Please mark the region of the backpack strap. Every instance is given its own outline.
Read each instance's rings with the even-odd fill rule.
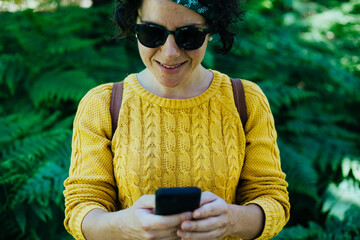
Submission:
[[[119,82],[114,83],[111,96],[110,109],[111,116],[112,122],[112,136],[114,135],[116,128],[117,130],[118,119],[122,101],[123,89],[123,81]]]
[[[245,132],[245,127],[247,120],[247,111],[245,97],[244,88],[241,80],[239,79],[232,79],[231,77],[231,82],[232,84],[235,103],[237,109],[243,126]],[[123,80],[122,82],[118,82],[114,83],[112,93],[111,95],[110,110],[112,121],[112,135],[114,135],[116,128],[117,130],[118,119],[122,101],[123,89]]]
[[[244,88],[242,83],[241,79],[235,79],[231,78],[231,81],[233,89],[234,98],[236,107],[240,116],[241,121],[243,126],[244,131],[245,131],[245,127],[247,120],[247,110],[245,96]]]

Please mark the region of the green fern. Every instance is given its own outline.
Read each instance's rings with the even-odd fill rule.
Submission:
[[[37,228],[47,223],[51,223],[54,217],[53,215],[55,211],[63,210],[63,198],[62,194],[63,188],[63,182],[66,177],[69,164],[70,153],[71,131],[58,130],[52,131],[27,139],[22,143],[13,143],[16,145],[10,155],[5,156],[14,158],[5,158],[0,167],[0,172],[3,172],[0,182],[0,184],[6,188],[10,185],[11,189],[4,193],[7,200],[4,204],[5,206],[5,213],[10,211],[15,217],[18,229],[22,232],[21,236],[25,236],[27,230]],[[34,231],[33,236],[38,236]]]
[[[4,83],[9,90],[11,95],[15,95],[16,86],[20,83],[21,79],[25,76],[26,72],[26,68],[24,68],[23,63],[23,58],[18,54],[12,54],[14,55],[7,54],[3,54],[5,55],[0,55],[0,84]]]
[[[309,224],[309,228],[306,228],[302,226],[297,226],[285,229],[276,237],[272,239],[277,240],[286,240],[290,239],[295,240],[312,240],[317,239],[321,240],[318,237],[319,233],[324,231],[321,226],[320,227],[317,223],[311,222]],[[321,239],[325,240],[325,238]]]
[[[320,226],[317,222],[309,222],[307,227],[302,226],[300,225],[284,229],[279,235],[273,238],[275,240],[287,240],[289,239],[300,240],[360,240],[360,225],[358,224],[360,221],[360,208],[353,207],[346,211],[345,215],[345,219],[342,221],[337,218],[332,216],[328,217],[325,221],[325,227]]]
[[[307,195],[312,198],[316,200],[320,197],[317,194],[317,190],[318,174],[312,166],[312,162],[301,154],[295,149],[291,148],[289,144],[286,144],[279,140],[278,143],[281,150],[282,167],[287,174],[286,179],[289,184],[289,191]]]
[[[56,102],[72,100],[72,101],[77,102],[82,98],[89,89],[95,87],[96,83],[93,79],[89,77],[83,72],[78,70],[68,71],[60,71],[60,69],[56,69],[55,71],[48,72],[42,75],[34,84],[31,89],[31,97],[33,101],[35,106],[39,106],[40,102]],[[48,86],[50,81],[52,86],[50,89]]]
[[[41,160],[45,154],[47,154],[57,148],[62,143],[69,139],[71,135],[70,131],[58,130],[52,130],[54,131],[47,132],[33,136],[27,138],[22,141],[18,140],[14,142],[14,146],[12,146],[10,154],[4,154],[4,157],[0,165],[0,170],[2,173],[2,179],[4,179],[0,181],[0,184],[12,183],[18,187],[22,185],[27,176],[32,175],[42,163]]]
[[[43,111],[38,112],[24,113],[19,111],[19,113],[11,114],[7,116],[0,118],[0,124],[1,128],[0,133],[1,133],[0,142],[0,146],[2,146],[2,151],[1,151],[3,158],[7,155],[12,155],[9,152],[13,149],[11,149],[6,146],[10,144],[14,146],[17,138],[20,141],[25,141],[27,137],[31,137],[35,133],[41,133],[45,129],[49,128],[55,124],[60,115],[59,111],[52,114],[51,115],[47,114]],[[20,111],[25,111],[28,109],[25,107]]]
[[[266,95],[269,100],[272,111],[274,115],[278,115],[281,108],[283,107],[292,106],[293,103],[295,103],[316,97],[318,96],[318,93],[301,88],[297,86],[288,86],[283,83],[279,82],[274,83],[273,81],[266,80],[259,83],[259,85],[262,89]]]

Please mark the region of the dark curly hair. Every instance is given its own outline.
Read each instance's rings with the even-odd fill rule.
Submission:
[[[231,24],[242,20],[245,12],[242,8],[242,4],[245,0],[198,0],[202,5],[208,7],[211,12],[211,19],[206,17],[206,21],[212,34],[219,34],[222,43],[222,47],[218,52],[225,54],[231,50],[236,35],[230,28]],[[115,37],[124,38],[135,40],[135,35],[134,24],[138,16],[138,10],[142,4],[142,0],[116,0],[116,5],[114,11],[114,20],[117,28],[117,32]]]

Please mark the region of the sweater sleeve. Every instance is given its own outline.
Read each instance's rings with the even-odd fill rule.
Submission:
[[[113,157],[111,149],[111,118],[109,110],[110,99],[112,84],[104,84],[89,91],[80,102],[74,121],[72,146],[71,165],[69,171],[69,176],[64,183],[65,188],[64,192],[65,200],[65,218],[64,225],[68,232],[76,239],[85,239],[82,232],[81,227],[82,221],[87,213],[96,208],[112,211],[116,210],[116,188],[113,171],[113,165],[112,161]]]
[[[237,190],[237,203],[247,205],[252,203],[260,206],[265,214],[265,223],[262,234],[256,239],[268,239],[278,234],[289,220],[289,214],[290,206],[287,188],[288,184],[285,180],[285,174],[281,169],[279,150],[276,142],[277,134],[275,129],[273,116],[267,99],[259,87],[255,84],[248,81],[244,81],[244,85],[248,116],[248,120],[245,127],[246,137],[246,142],[245,157],[243,169]]]

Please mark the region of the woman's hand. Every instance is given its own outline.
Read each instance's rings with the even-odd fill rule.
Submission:
[[[130,208],[123,210],[122,215],[119,214],[118,218],[115,217],[114,227],[120,231],[117,239],[121,239],[121,237],[126,235],[126,239],[173,239],[179,239],[179,236],[177,236],[177,231],[180,227],[181,223],[186,220],[190,220],[192,216],[191,212],[184,213],[168,216],[160,216],[154,214],[155,202],[155,195],[144,195],[137,200]]]
[[[221,239],[229,235],[245,239],[253,239],[260,235],[263,229],[265,216],[263,211],[257,204],[251,204],[244,206],[225,203],[225,200],[210,192],[202,192],[200,207],[193,212],[193,220],[186,220],[182,222],[181,227],[178,231],[178,236],[185,240],[194,240],[198,239],[213,240]]]
[[[184,239],[205,239],[210,240],[217,239],[221,239],[231,233],[233,225],[235,224],[232,212],[230,210],[230,205],[221,198],[210,192],[203,192],[201,198],[200,208],[193,212],[193,217],[195,220],[191,221],[189,220],[185,221],[181,224],[181,228],[178,232],[178,235]]]
[[[169,216],[160,216],[154,214],[155,202],[155,195],[143,195],[131,207],[117,212],[110,212],[100,209],[95,209],[89,212],[85,217],[82,223],[82,230],[86,239],[89,240],[105,239],[110,240],[120,240],[124,239],[135,240],[139,239],[143,240],[149,239],[153,240],[158,239],[165,239],[169,240],[174,239],[179,239],[177,232],[182,222],[192,218],[192,213],[188,212]]]

